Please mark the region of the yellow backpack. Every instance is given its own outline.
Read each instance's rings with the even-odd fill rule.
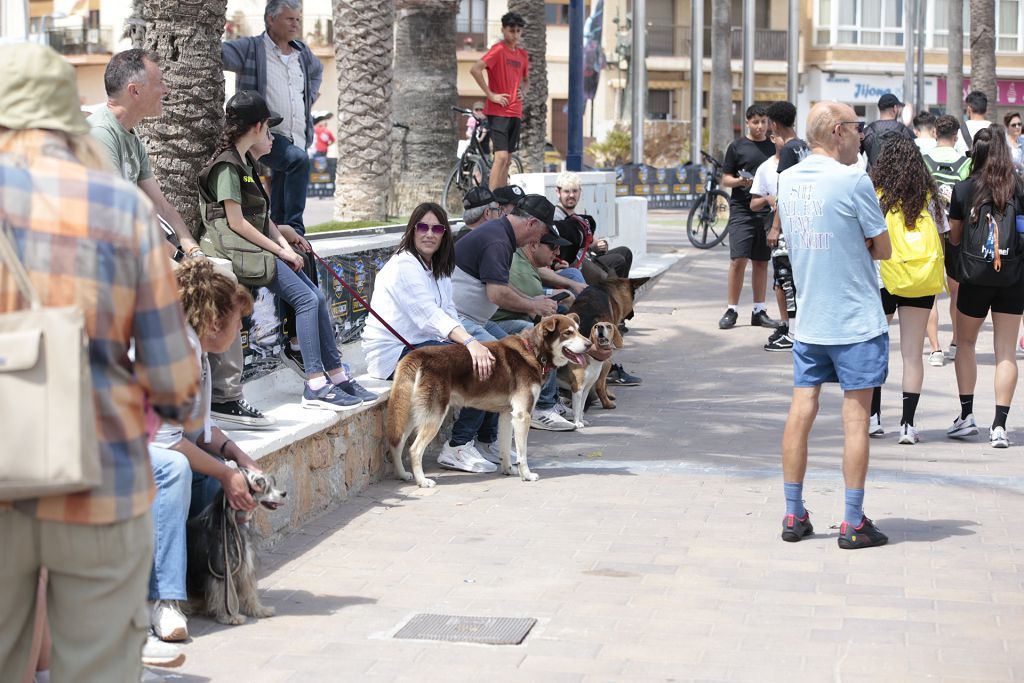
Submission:
[[[925,209],[921,213],[912,229],[907,229],[902,212],[896,207],[885,216],[892,248],[892,254],[889,260],[880,261],[880,273],[886,290],[897,296],[914,298],[938,294],[945,288],[945,275],[942,243],[931,210],[931,197],[929,197]]]

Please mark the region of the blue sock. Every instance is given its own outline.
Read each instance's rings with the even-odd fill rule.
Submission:
[[[806,512],[802,498],[803,483],[792,483],[784,482],[784,493],[786,501],[786,515],[792,514],[801,519],[805,516]]]
[[[847,488],[845,491],[845,504],[844,521],[856,527],[861,524],[863,517],[863,502],[865,493],[863,489],[853,489]]]

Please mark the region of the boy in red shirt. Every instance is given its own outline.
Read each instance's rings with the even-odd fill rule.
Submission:
[[[503,40],[495,44],[471,69],[471,74],[486,95],[487,101],[483,112],[488,117],[491,144],[494,150],[494,158],[489,181],[491,191],[507,185],[511,153],[517,150],[521,127],[523,97],[528,88],[529,59],[525,49],[518,47],[525,21],[518,13],[508,12],[501,18]],[[486,82],[483,73],[486,69],[487,75]]]
[[[314,156],[321,157],[326,157],[330,146],[335,142],[335,137],[329,128],[325,118],[316,124],[314,131],[315,152]]]

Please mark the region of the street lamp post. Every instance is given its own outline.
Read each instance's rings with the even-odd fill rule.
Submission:
[[[703,2],[691,2],[691,67],[690,71],[691,85],[691,136],[690,140],[691,158],[692,163],[700,163],[699,152],[702,146],[703,62],[704,11]]]
[[[579,172],[582,168],[582,154],[584,101],[583,84],[583,0],[570,0],[569,9],[570,36],[569,67],[568,134],[567,147],[566,170]]]
[[[632,160],[634,164],[642,164],[644,159],[644,126],[647,82],[646,67],[646,33],[645,0],[634,0],[632,18],[632,102],[631,120],[632,138]]]

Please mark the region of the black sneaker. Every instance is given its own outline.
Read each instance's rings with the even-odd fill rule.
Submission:
[[[793,347],[793,343],[792,339],[789,335],[789,329],[787,324],[783,323],[780,327],[775,330],[770,336],[767,343],[763,347],[765,351],[775,352],[776,351],[791,351]]]
[[[788,514],[784,516],[781,538],[787,542],[797,542],[814,533],[812,524],[809,519],[809,512],[805,512],[804,518],[798,518],[793,514]]]
[[[872,521],[865,516],[857,528],[844,521],[840,527],[840,535],[838,539],[838,546],[842,549],[858,549],[884,545],[888,542],[888,537],[875,527]]]
[[[226,422],[252,428],[262,428],[271,426],[277,423],[275,419],[267,416],[243,399],[234,401],[215,403],[211,403],[211,417],[221,422]]]
[[[735,326],[738,319],[738,315],[737,311],[731,308],[728,308],[718,323],[720,329],[729,329]]]
[[[618,329],[620,333],[620,334],[624,335],[628,333],[629,331],[624,321],[618,324]]]
[[[613,364],[607,376],[606,381],[608,385],[623,386],[634,386],[642,384],[642,379],[626,372],[620,364]]]
[[[751,314],[751,326],[758,326],[768,328],[777,328],[784,324],[780,321],[776,320],[770,318],[765,310],[762,310]]]
[[[378,395],[369,391],[363,387],[353,379],[347,381],[336,385],[335,386],[345,392],[362,400],[363,402],[368,403],[375,401],[378,397]]]
[[[281,354],[281,358],[285,365],[286,365],[298,374],[304,380],[308,377],[304,367],[304,363],[301,351],[292,349],[287,342]]]

